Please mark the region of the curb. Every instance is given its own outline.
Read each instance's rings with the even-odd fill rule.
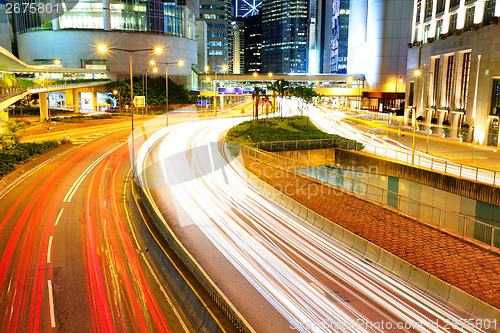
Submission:
[[[160,243],[167,244],[179,260],[198,282],[208,295],[226,316],[229,322],[233,324],[237,332],[254,333],[255,331],[230,302],[191,255],[184,247],[177,238],[164,219],[148,193],[138,186],[133,179],[132,184],[134,199],[141,213],[147,216],[151,224],[159,233],[158,238],[152,236],[150,227],[146,225],[150,235],[147,238],[150,245],[154,248],[158,255],[160,262],[157,268],[164,274],[168,276],[173,274],[178,275],[176,281],[178,290],[170,290],[179,297],[178,302],[183,309],[186,316],[199,324],[198,332],[226,332],[219,321],[190,283],[186,279],[176,266],[176,271],[168,269],[162,265],[172,266],[172,262],[166,264],[167,256]]]

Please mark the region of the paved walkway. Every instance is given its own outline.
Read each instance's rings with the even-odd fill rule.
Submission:
[[[457,139],[447,138],[443,138],[438,135],[426,135],[425,131],[421,130],[416,133],[415,149],[421,152],[427,152],[433,156],[446,159],[450,161],[467,165],[472,165],[476,167],[492,170],[500,171],[500,149],[483,145],[474,145],[469,143],[461,142]],[[364,124],[376,126],[375,127],[363,126],[362,123],[357,123],[352,121],[348,121],[349,124],[354,126],[360,130],[380,136],[386,136],[411,148],[413,140],[413,132],[407,127],[401,126],[402,130],[398,136],[397,126],[392,126],[388,130],[386,122],[365,122]]]
[[[401,216],[375,205],[345,194],[333,195],[319,194],[309,197],[309,193],[303,189],[314,188],[316,193],[318,184],[304,178],[296,176],[268,166],[264,173],[265,164],[255,163],[246,163],[248,168],[262,179],[278,189],[286,189],[286,194],[314,211],[426,271],[431,274],[500,309],[500,255],[496,254],[414,221]],[[285,186],[289,184],[295,184],[295,186]]]

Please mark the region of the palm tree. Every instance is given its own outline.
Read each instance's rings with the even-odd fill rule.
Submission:
[[[254,102],[253,117],[254,115],[254,125],[257,126],[258,126],[258,108],[263,91],[260,87],[256,86],[255,86],[252,94],[252,98]]]

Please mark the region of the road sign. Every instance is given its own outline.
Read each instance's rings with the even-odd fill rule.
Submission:
[[[135,96],[133,102],[134,106],[137,107],[145,107],[145,96]]]

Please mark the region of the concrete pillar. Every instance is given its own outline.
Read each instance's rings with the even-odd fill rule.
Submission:
[[[47,93],[39,93],[40,114],[40,120],[43,121],[48,120],[48,108]]]
[[[104,0],[102,1],[103,7],[103,20],[104,24],[103,25],[103,29],[106,31],[110,31],[110,20],[111,22],[110,15],[110,0]]]
[[[219,106],[220,110],[224,110],[225,104],[225,96],[223,95],[221,95],[219,99]]]
[[[92,98],[92,108],[94,112],[98,111],[97,104],[97,91],[95,87],[93,87],[91,88]]]
[[[184,36],[182,37],[188,38],[189,36],[189,13],[188,8],[187,6],[183,6],[183,15],[184,19],[183,24],[183,32]]]
[[[73,89],[64,91],[66,97],[65,98],[66,109],[71,108],[73,104]]]
[[[62,4],[55,0],[51,0],[50,2],[52,6],[51,16],[52,24],[52,30],[60,30],[59,20],[59,16],[58,13],[64,9],[60,7],[61,5]]]
[[[72,91],[73,95],[73,107],[74,113],[79,113],[79,104],[80,102],[79,93],[77,89],[73,89]]]

